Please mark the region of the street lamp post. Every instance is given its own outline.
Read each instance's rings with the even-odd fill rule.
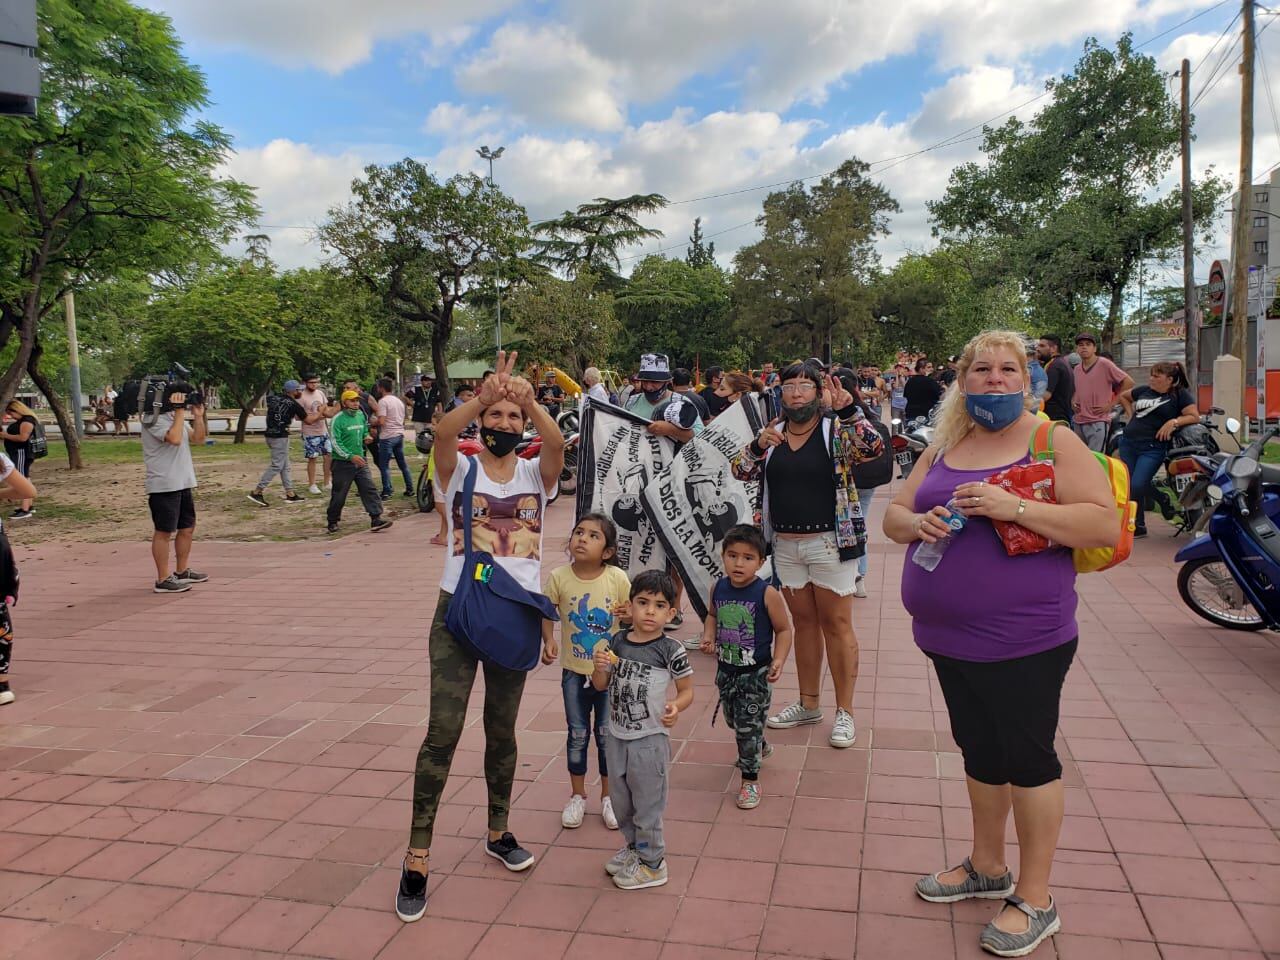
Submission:
[[[501,303],[500,285],[501,277],[500,262],[495,251],[495,285],[496,307],[496,345],[498,350],[502,350]],[[483,159],[487,160],[489,165],[489,184],[492,189],[494,185],[493,174],[493,163],[502,156],[506,147],[500,147],[492,151],[486,144],[475,151]]]

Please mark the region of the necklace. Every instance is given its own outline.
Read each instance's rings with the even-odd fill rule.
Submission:
[[[814,431],[820,421],[820,417],[813,417],[813,423],[808,429],[801,432],[797,432],[791,429],[791,424],[788,423],[785,431],[789,437],[803,438],[806,437]]]

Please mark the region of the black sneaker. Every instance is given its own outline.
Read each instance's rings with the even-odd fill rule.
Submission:
[[[16,520],[29,518],[35,513],[34,509],[22,509],[20,508],[13,511],[10,518]]]
[[[375,532],[383,531],[389,528],[393,525],[393,521],[378,517],[372,521],[370,529]]]
[[[415,492],[410,489],[409,490],[405,490],[402,496],[408,498],[412,498],[416,496]]]
[[[380,493],[380,498],[383,502],[389,501],[393,498],[393,494],[389,491]]]
[[[527,869],[533,865],[535,861],[534,855],[521,847],[515,837],[510,832],[506,832],[496,841],[486,841],[486,852],[503,863],[510,871],[519,872]]]
[[[184,592],[191,589],[191,584],[178,579],[176,575],[172,574],[164,580],[154,582],[153,592],[162,594]]]
[[[684,623],[684,619],[682,613],[677,613],[664,629],[674,630],[680,628]]]
[[[409,923],[417,921],[424,915],[427,903],[427,893],[428,879],[426,875],[409,870],[402,865],[402,872],[396,898],[396,914],[404,922]]]
[[[1146,526],[1136,526],[1134,530],[1134,535],[1135,539],[1147,537],[1148,533]]]
[[[283,499],[287,503],[293,504],[306,502],[306,499],[290,491]]]
[[[189,568],[187,570],[175,573],[173,576],[181,583],[193,584],[205,582],[209,580],[209,575]]]
[[[262,492],[256,490],[247,495],[247,499],[251,502],[263,507],[268,507],[269,503]]]
[[[14,702],[16,698],[12,691],[10,690],[8,682],[2,682],[0,685],[0,705],[6,705]]]
[[[329,534],[337,534],[339,531],[339,525],[336,523],[329,523],[326,528],[326,532]]]

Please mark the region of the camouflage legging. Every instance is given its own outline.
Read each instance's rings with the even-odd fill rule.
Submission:
[[[453,756],[465,723],[467,706],[479,662],[464,651],[443,624],[451,595],[441,590],[429,637],[429,657],[431,669],[428,729],[416,763],[413,793],[410,847],[429,850],[437,810],[449,773]],[[484,663],[485,693],[483,720],[486,741],[485,774],[488,787],[488,826],[491,831],[506,831],[517,756],[515,730],[517,715],[527,674]]]
[[[767,680],[768,664],[749,670],[733,670],[722,664],[717,669],[716,684],[720,694],[720,701],[726,723],[735,731],[739,755],[738,764],[744,781],[754,781],[758,779],[764,740],[764,724],[771,703],[772,689]]]

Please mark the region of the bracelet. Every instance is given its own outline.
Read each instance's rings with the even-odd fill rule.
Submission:
[[[1025,499],[1020,498],[1018,502],[1018,507],[1015,516],[1015,520],[1016,520],[1022,517],[1025,511],[1026,505]]]

